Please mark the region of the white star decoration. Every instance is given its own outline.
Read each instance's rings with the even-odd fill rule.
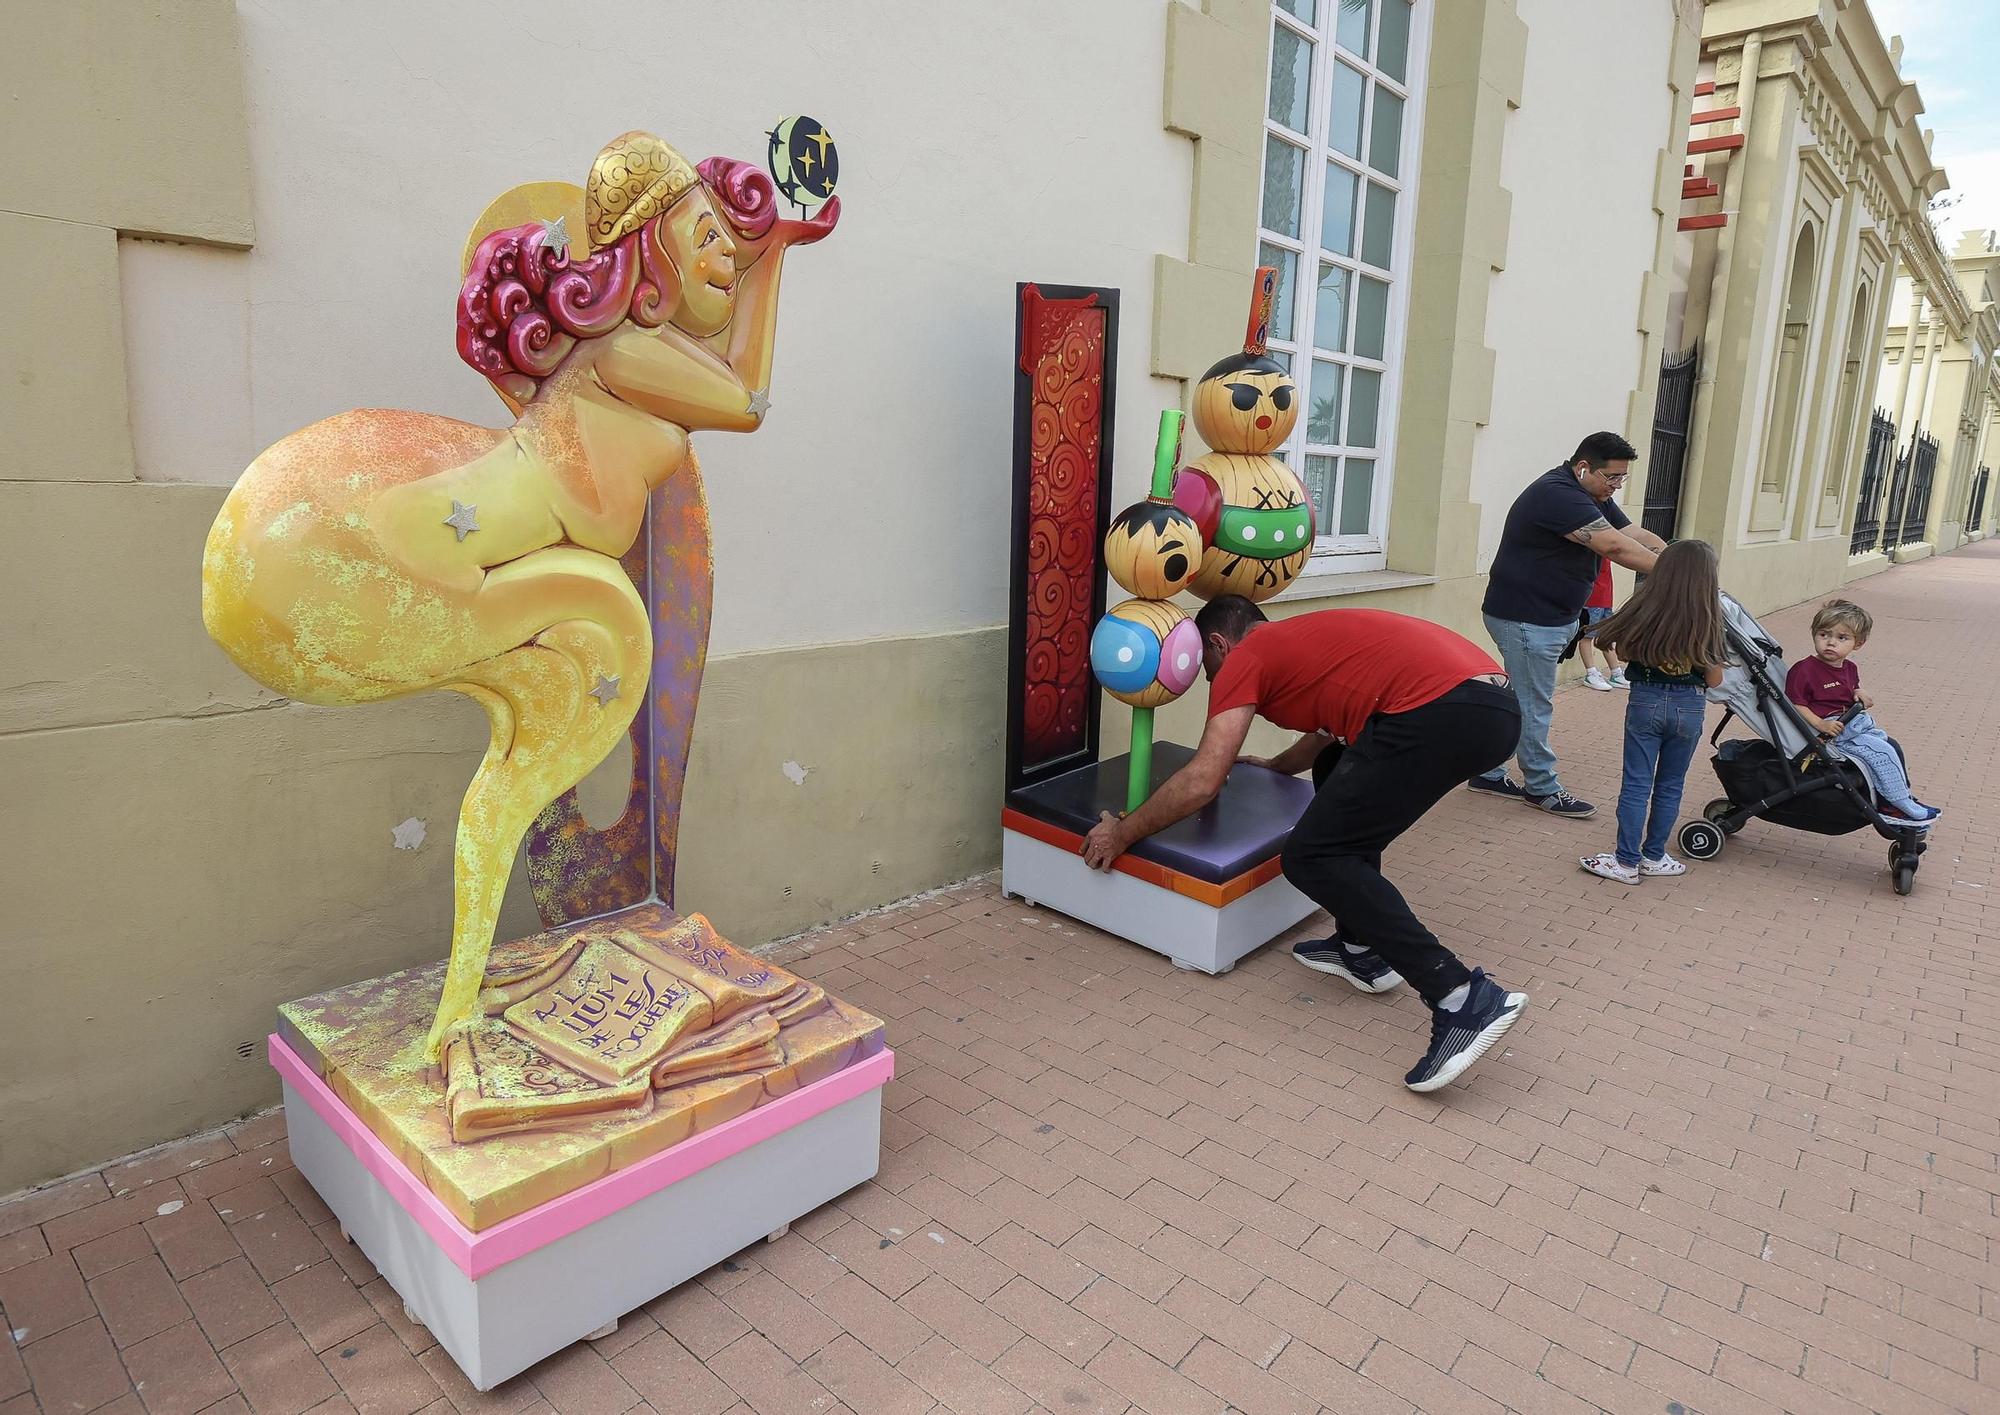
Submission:
[[[476,506],[461,503],[454,499],[452,503],[452,514],[444,519],[443,523],[455,529],[457,541],[462,542],[467,535],[480,529],[476,521]]]
[[[767,389],[759,388],[749,393],[748,411],[754,416],[761,418],[769,409],[771,405]]]
[[[567,254],[570,241],[566,228],[566,217],[558,217],[552,220],[541,220],[541,245],[554,256],[561,257]]]
[[[599,702],[601,708],[605,708],[620,695],[620,677],[599,675],[595,686],[588,693]]]

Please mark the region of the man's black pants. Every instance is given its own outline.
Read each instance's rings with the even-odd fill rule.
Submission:
[[[1451,790],[1509,759],[1517,746],[1522,719],[1513,693],[1507,688],[1474,679],[1409,712],[1375,716],[1351,746],[1330,745],[1313,765],[1316,795],[1292,831],[1282,857],[1283,873],[1292,884],[1336,918],[1342,938],[1377,952],[1432,1005],[1470,978],[1469,971],[1413,914],[1400,892],[1380,873],[1382,851]]]

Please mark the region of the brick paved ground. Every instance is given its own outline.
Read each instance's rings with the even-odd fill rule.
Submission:
[[[795,966],[886,1017],[902,1066],[887,1096],[881,1177],[627,1319],[613,1338],[573,1347],[492,1395],[477,1397],[337,1229],[288,1161],[277,1113],[0,1205],[0,1411],[327,1411],[800,1412],[1283,1412],[1881,1412],[2000,1411],[2000,1284],[1991,1265],[2000,1145],[2000,915],[1996,880],[2000,542],[1861,585],[1879,632],[1861,659],[1883,719],[1908,745],[1925,794],[1951,808],[1911,899],[1895,898],[1873,838],[1822,839],[1756,826],[1686,878],[1625,889],[1580,874],[1574,856],[1609,843],[1609,822],[1572,825],[1460,794],[1390,856],[1424,914],[1469,956],[1535,996],[1527,1021],[1457,1089],[1423,1099],[1397,1084],[1425,1030],[1414,998],[1365,999],[1267,949],[1221,980],[1176,973],[1154,956],[973,886],[805,940]],[[1614,794],[1621,700],[1571,689],[1560,700],[1557,741],[1572,790]],[[1790,646],[1805,643],[1801,610],[1768,619]],[[1712,795],[1704,759],[1690,797]]]

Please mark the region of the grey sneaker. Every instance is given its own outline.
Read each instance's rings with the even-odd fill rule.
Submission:
[[[1475,793],[1504,799],[1525,800],[1527,795],[1524,786],[1503,775],[1499,777],[1476,776],[1467,782],[1468,788]]]
[[[1587,819],[1596,813],[1596,806],[1572,796],[1565,790],[1558,788],[1555,792],[1544,795],[1536,795],[1523,792],[1522,798],[1527,804],[1551,814],[1570,819]]]

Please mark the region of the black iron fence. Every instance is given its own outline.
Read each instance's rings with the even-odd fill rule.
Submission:
[[[1964,524],[1964,530],[1969,533],[1980,529],[1984,514],[1990,476],[1990,467],[1981,464],[1974,477],[1968,509]]]
[[[1939,444],[1936,438],[1921,432],[1915,439],[1910,458],[1910,471],[1907,489],[1902,501],[1900,530],[1894,544],[1901,546],[1923,541],[1931,497]]]
[[[1656,412],[1646,476],[1641,526],[1669,542],[1675,537],[1684,479],[1686,450],[1698,367],[1698,345],[1663,357],[1656,401]]]
[[[1885,410],[1876,407],[1872,415],[1850,549],[1852,555],[1862,555],[1876,549],[1882,538],[1884,493],[1895,451],[1896,427]]]
[[[1883,521],[1880,547],[1885,552],[1894,548],[1899,542],[1902,520],[1902,509],[1907,489],[1910,467],[1910,449],[1906,446],[1897,451],[1882,517]]]

